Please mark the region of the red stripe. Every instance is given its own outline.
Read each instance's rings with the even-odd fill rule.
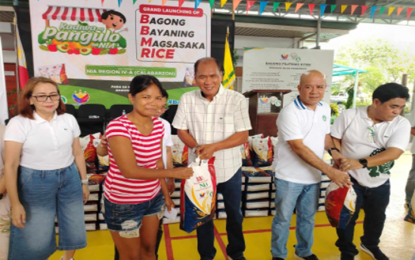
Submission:
[[[83,8],[80,8],[80,19],[81,21],[85,21],[85,17],[84,10]]]
[[[98,18],[99,22],[102,22],[101,15],[98,9],[95,9],[96,13],[96,15]]]
[[[55,20],[57,19],[57,15],[58,15],[60,11],[60,7],[57,7],[56,11],[55,12],[52,16],[52,19]]]
[[[73,8],[71,16],[71,20],[74,21],[76,20],[76,16],[77,8]]]
[[[221,237],[217,230],[216,226],[214,226],[214,231],[215,237],[218,243],[220,248],[221,248],[222,252],[224,255],[226,260],[228,260],[229,259],[226,252],[226,247],[222,239],[221,238]]]
[[[47,17],[52,10],[52,8],[50,5],[47,10],[42,16],[43,19],[47,20],[48,18]]]
[[[93,22],[94,20],[92,9],[88,9],[89,18],[90,22]]]
[[[165,224],[163,226],[165,240],[165,244],[166,250],[167,260],[174,260],[173,251],[172,247],[170,234],[169,225]]]
[[[66,7],[63,14],[61,19],[64,20],[66,20],[67,13],[69,12],[69,8]]]

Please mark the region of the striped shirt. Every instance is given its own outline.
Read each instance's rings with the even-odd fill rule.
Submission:
[[[132,144],[138,166],[153,169],[157,168],[156,162],[162,157],[161,148],[161,140],[164,135],[164,127],[162,122],[158,118],[153,118],[153,130],[150,135],[145,135],[141,134],[133,123],[125,115],[111,121],[108,126],[106,131],[106,135],[108,139],[115,136],[121,136],[130,139]],[[125,178],[120,171],[111,151],[111,147],[108,145],[108,152],[110,160],[110,168],[107,174],[104,187],[104,193],[106,198],[113,203],[122,204],[136,204],[145,202],[154,198],[161,190],[159,179],[145,180]]]

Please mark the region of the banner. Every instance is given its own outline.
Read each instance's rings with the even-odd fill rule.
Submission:
[[[288,89],[292,91],[291,93],[284,95],[284,105],[288,104],[295,99],[298,94],[297,86],[299,85],[301,73],[311,70],[318,70],[325,74],[327,87],[325,93],[323,101],[330,104],[331,82],[333,68],[334,52],[331,50],[315,50],[293,49],[261,48],[253,48],[251,49],[245,49],[243,60],[243,80],[242,93],[254,90],[267,90]]]
[[[147,0],[131,1],[123,1],[119,8],[116,1],[94,1],[74,0],[70,1],[56,0],[30,0],[30,8],[35,75],[49,77],[58,83],[65,102],[79,106],[86,103],[104,104],[107,108],[114,104],[128,104],[129,81],[137,75],[148,74],[155,76],[162,82],[182,82],[187,68],[192,67],[197,59],[210,56],[210,29],[211,11],[208,3],[201,3],[196,10],[193,2],[184,2],[181,8],[173,1],[162,4],[162,0],[154,0],[149,4]],[[177,90],[181,94],[184,90]],[[170,95],[176,90],[171,90]]]

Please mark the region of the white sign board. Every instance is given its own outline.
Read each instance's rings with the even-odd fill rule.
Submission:
[[[330,50],[315,50],[293,49],[265,48],[253,48],[244,50],[243,65],[243,80],[242,93],[254,90],[267,89],[271,90],[284,89],[292,90],[292,92],[284,96],[284,105],[289,104],[298,94],[297,86],[298,86],[301,74],[309,70],[318,70],[326,75],[327,87],[323,101],[330,104],[331,83],[333,66],[334,52]]]

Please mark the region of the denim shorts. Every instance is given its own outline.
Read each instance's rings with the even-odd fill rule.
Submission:
[[[104,199],[105,211],[104,216],[109,230],[113,231],[124,232],[132,231],[136,230],[137,232],[141,226],[142,220],[143,217],[158,214],[160,219],[163,215],[164,211],[164,203],[165,205],[164,197],[161,191],[151,200],[146,202],[135,204],[119,204],[111,202],[106,198]]]
[[[18,173],[18,187],[19,199],[25,210],[26,214],[26,221],[24,228],[18,228],[13,225],[11,227],[9,253],[8,260],[44,260],[51,256],[56,250],[55,217],[57,217],[59,228],[59,250],[71,250],[80,249],[86,247],[86,234],[84,218],[83,199],[82,187],[78,170],[74,163],[66,168],[54,170],[36,170],[20,166]]]

